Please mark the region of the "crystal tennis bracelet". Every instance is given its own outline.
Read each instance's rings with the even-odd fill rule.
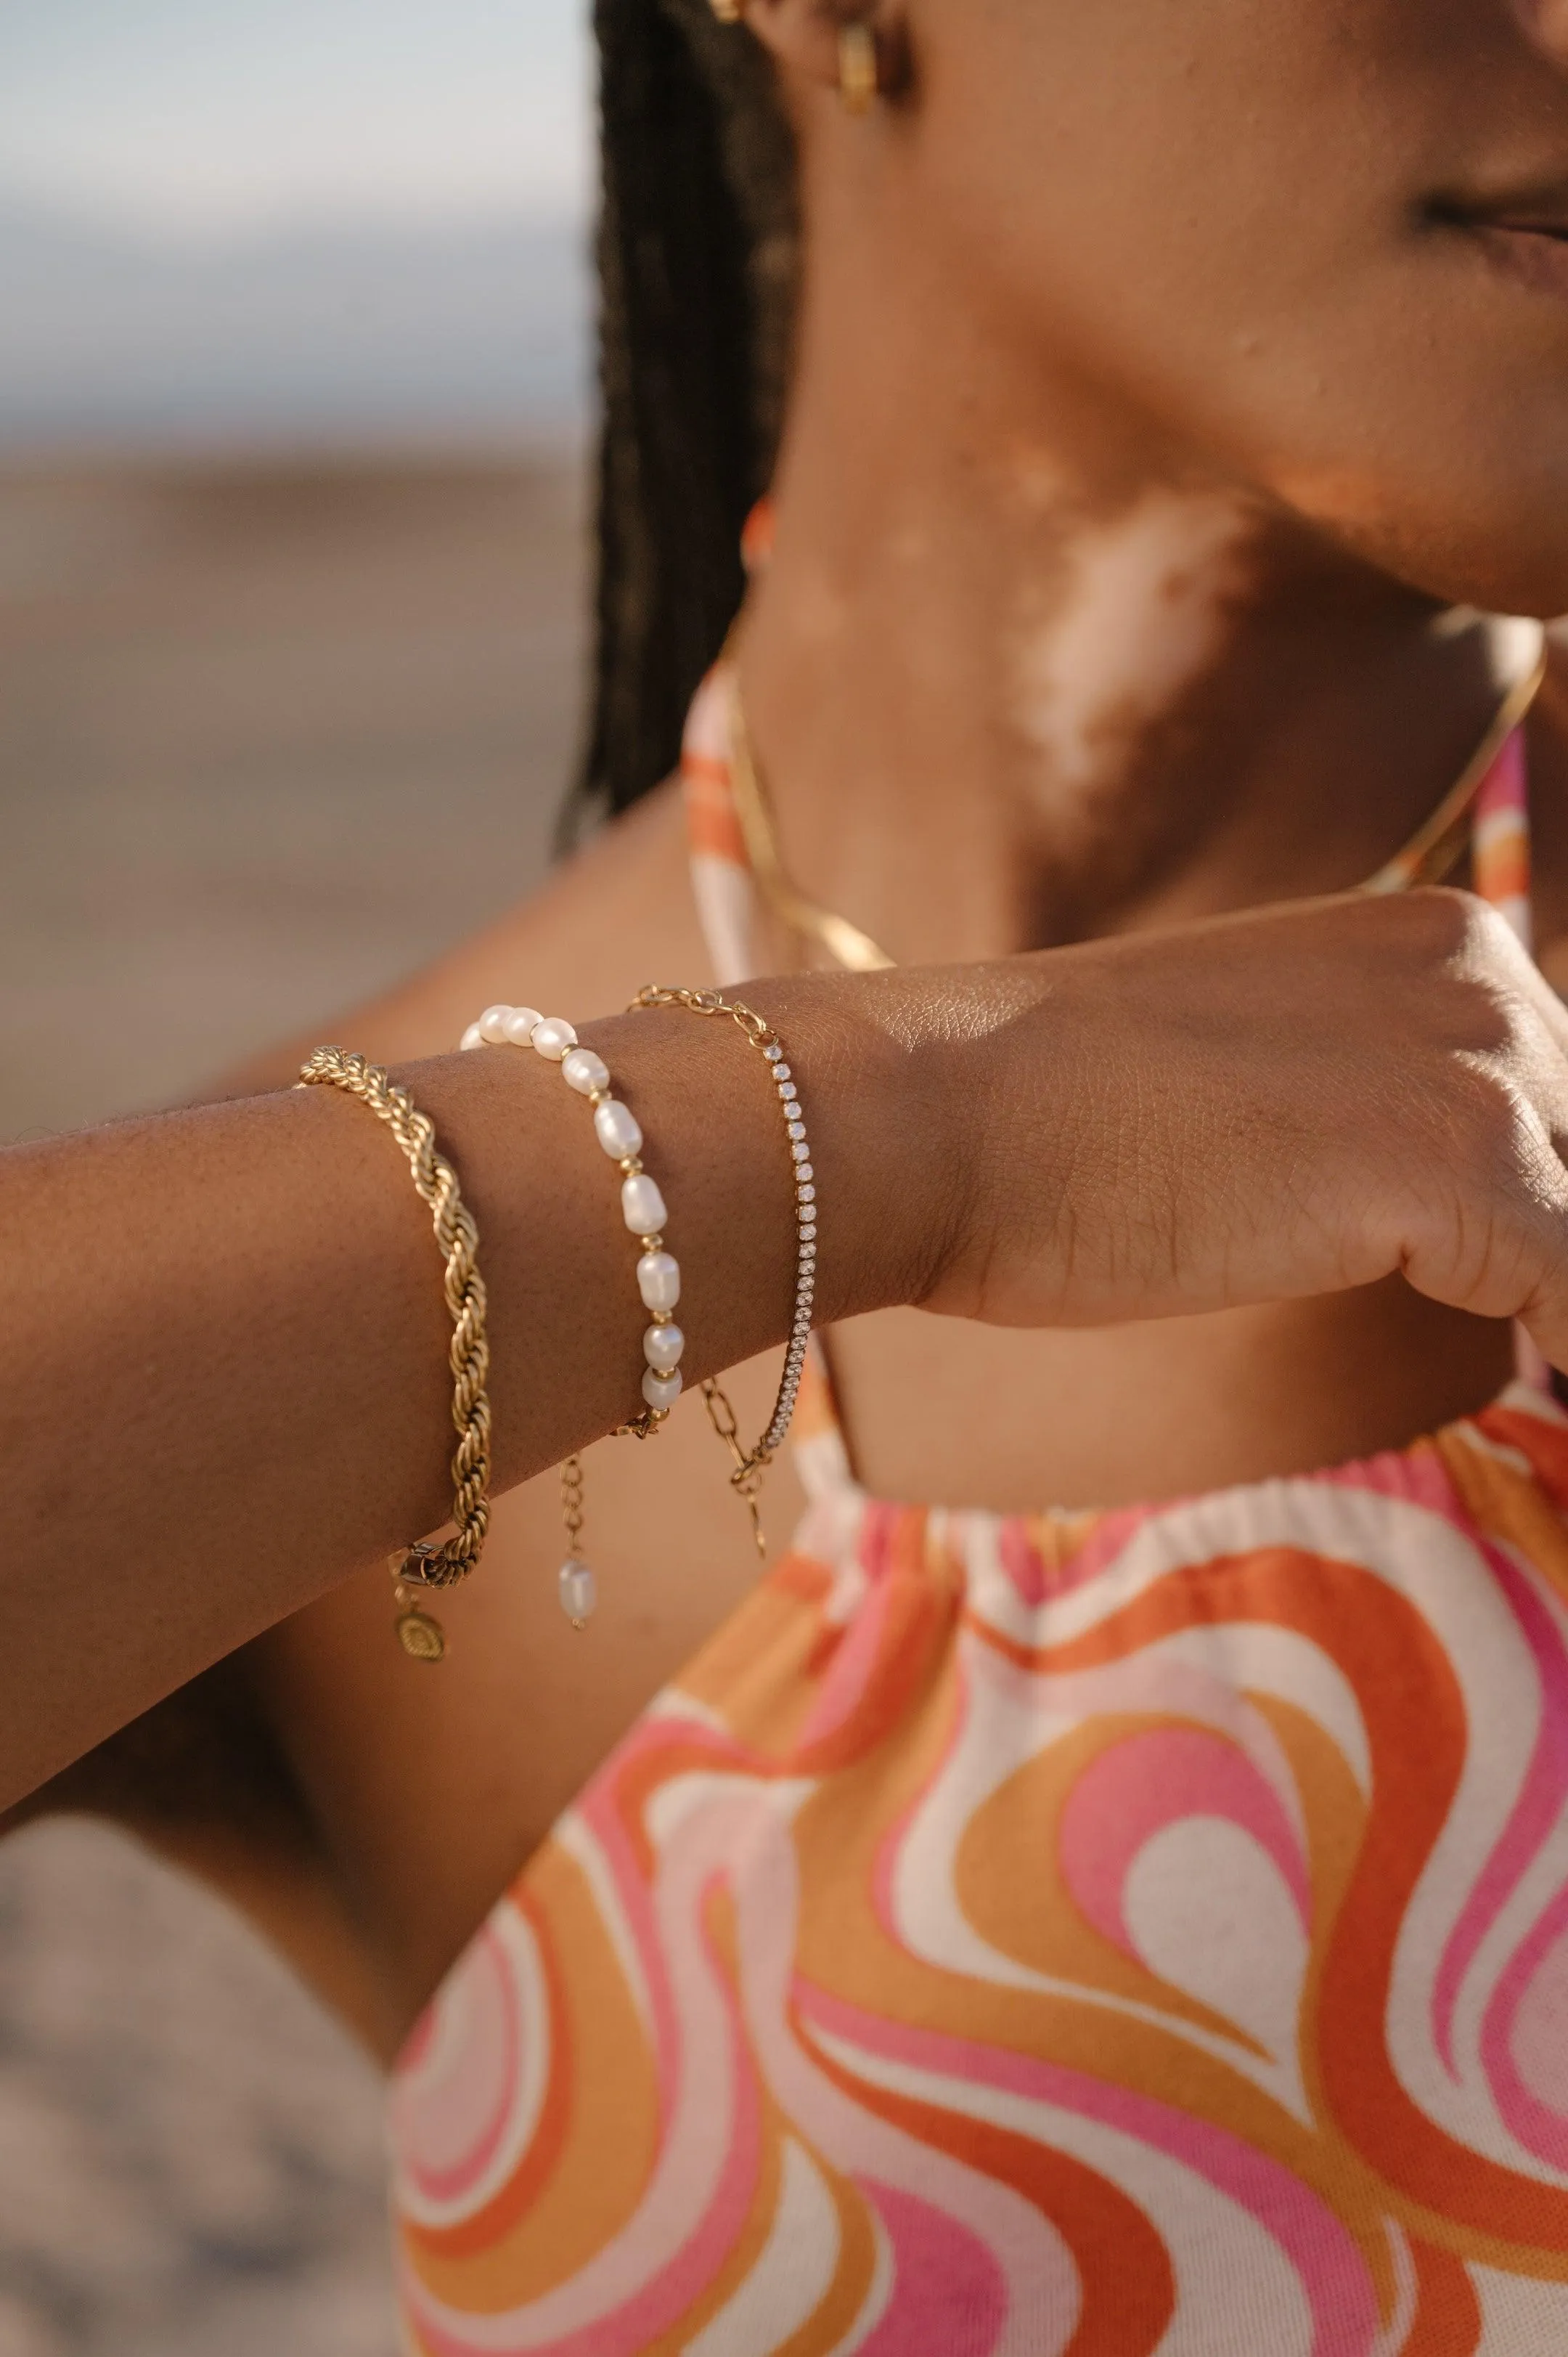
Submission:
[[[800,1093],[782,1042],[763,1017],[740,1001],[726,999],[722,993],[649,985],[632,1001],[632,1010],[678,1006],[704,1017],[725,1017],[734,1021],[767,1064],[783,1114],[792,1165],[797,1222],[797,1255],[791,1325],[780,1385],[771,1418],[759,1442],[748,1452],[741,1443],[733,1407],[715,1379],[703,1382],[703,1392],[714,1428],[729,1450],[734,1463],[731,1484],[748,1509],[758,1554],[768,1553],[758,1507],[763,1475],[788,1435],[803,1375],[813,1320],[818,1230],[816,1178]]]

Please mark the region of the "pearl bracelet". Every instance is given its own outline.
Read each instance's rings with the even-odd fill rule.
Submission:
[[[460,1044],[465,1051],[496,1044],[526,1047],[559,1068],[568,1086],[589,1102],[599,1145],[621,1173],[621,1202],[624,1222],[642,1248],[636,1270],[639,1296],[651,1321],[643,1335],[642,1415],[618,1430],[624,1435],[649,1437],[663,1424],[683,1391],[680,1365],[686,1340],[673,1315],[682,1293],[679,1263],[663,1248],[667,1210],[660,1189],[640,1160],[644,1135],[629,1107],[611,1094],[609,1069],[596,1052],[579,1045],[574,1026],[561,1018],[542,1017],[537,1009],[498,1005],[490,1006],[465,1033]],[[562,1606],[575,1628],[581,1630],[596,1607],[596,1577],[577,1551],[583,1520],[581,1460],[574,1455],[563,1468],[563,1503],[570,1553],[560,1569],[559,1591]]]

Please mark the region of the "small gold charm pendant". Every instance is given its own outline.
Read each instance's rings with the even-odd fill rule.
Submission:
[[[400,1615],[395,1625],[398,1637],[404,1652],[413,1659],[434,1663],[443,1660],[446,1651],[445,1634],[439,1622],[414,1605]]]
[[[394,1627],[404,1653],[413,1660],[435,1663],[443,1660],[446,1650],[445,1632],[440,1623],[422,1607],[417,1595],[399,1575],[409,1557],[401,1554],[391,1559],[395,1600],[400,1611]]]

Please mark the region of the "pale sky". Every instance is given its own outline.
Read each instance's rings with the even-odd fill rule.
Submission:
[[[415,221],[520,212],[581,215],[588,199],[591,105],[585,0],[0,0],[0,199],[40,202],[156,232],[202,236],[313,220]]]

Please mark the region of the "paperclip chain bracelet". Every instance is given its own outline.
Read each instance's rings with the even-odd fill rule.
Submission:
[[[588,1100],[599,1145],[621,1173],[621,1207],[626,1224],[642,1248],[636,1274],[640,1298],[651,1320],[643,1336],[642,1414],[619,1430],[620,1435],[648,1438],[661,1427],[683,1390],[680,1364],[686,1339],[672,1317],[682,1290],[679,1265],[664,1248],[663,1230],[668,1215],[661,1190],[641,1164],[643,1131],[628,1106],[613,1096],[608,1069],[598,1054],[579,1045],[575,1028],[562,1018],[542,1017],[535,1008],[495,1005],[489,1008],[461,1039],[463,1050],[507,1045],[528,1048],[559,1068],[569,1087]],[[562,1503],[569,1552],[559,1571],[559,1600],[575,1628],[582,1630],[596,1607],[596,1577],[579,1551],[583,1518],[583,1468],[575,1455],[562,1468]]]
[[[479,1561],[488,1530],[490,1420],[485,1288],[477,1265],[478,1234],[452,1168],[436,1150],[434,1126],[405,1091],[363,1056],[326,1045],[317,1049],[302,1069],[296,1087],[331,1086],[355,1096],[389,1127],[409,1162],[415,1188],[430,1210],[445,1264],[445,1292],[454,1328],[449,1357],[455,1385],[451,1416],[459,1437],[452,1463],[456,1537],[438,1547],[426,1541],[394,1555],[390,1560],[400,1614],[395,1629],[404,1650],[413,1659],[438,1663],[446,1650],[444,1631],[412,1591],[449,1588],[467,1577]]]
[[[710,1419],[734,1460],[731,1483],[748,1510],[758,1555],[767,1557],[759,1505],[762,1477],[787,1437],[802,1379],[813,1321],[818,1228],[815,1174],[800,1092],[782,1042],[762,1017],[739,1001],[725,998],[721,992],[649,985],[632,1000],[630,1011],[677,1006],[707,1017],[723,1017],[733,1020],[765,1061],[783,1113],[793,1173],[797,1226],[797,1257],[791,1323],[783,1373],[772,1415],[761,1438],[749,1452],[741,1443],[733,1407],[717,1382],[710,1378],[702,1386]]]

